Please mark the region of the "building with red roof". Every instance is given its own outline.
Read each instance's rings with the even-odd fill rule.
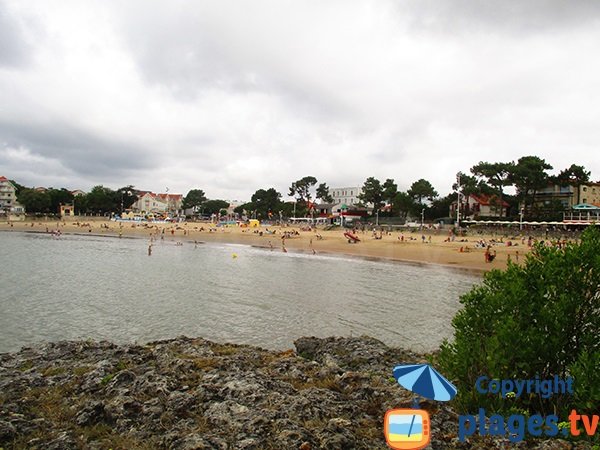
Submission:
[[[499,197],[495,195],[477,194],[471,194],[466,197],[461,196],[461,216],[471,219],[475,219],[481,217],[494,217],[496,218],[507,217],[509,205],[506,201],[502,200],[502,209],[500,206],[500,202]],[[450,216],[455,217],[456,215],[457,201],[454,201],[450,207]]]

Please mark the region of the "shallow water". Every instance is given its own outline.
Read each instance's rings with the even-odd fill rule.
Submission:
[[[67,235],[55,239],[47,234],[0,232],[0,352],[12,351],[34,343],[67,339],[106,339],[118,342],[142,342],[185,335],[200,336],[213,340],[256,345],[268,348],[292,348],[293,340],[301,336],[371,335],[390,345],[425,351],[434,349],[452,333],[451,319],[459,307],[458,297],[480,280],[478,276],[436,266],[421,266],[341,257],[284,253],[237,245],[207,244],[178,246],[169,241],[155,243],[152,256],[147,255],[148,240]]]

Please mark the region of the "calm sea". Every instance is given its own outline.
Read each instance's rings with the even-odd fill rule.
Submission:
[[[291,348],[293,340],[301,336],[370,335],[390,345],[425,351],[434,349],[452,333],[451,319],[459,307],[458,297],[479,281],[479,277],[442,267],[422,266],[339,257],[286,253],[236,245],[208,244],[179,246],[169,241],[155,243],[152,256],[147,255],[148,240],[67,235],[55,239],[47,234],[0,232],[0,352],[12,351],[34,343],[67,339],[106,339],[117,342],[142,342],[185,335],[279,349]]]

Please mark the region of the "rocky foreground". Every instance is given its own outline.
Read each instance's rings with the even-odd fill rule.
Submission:
[[[384,411],[397,407],[411,407],[411,394],[400,387],[391,376],[392,367],[399,363],[424,362],[423,356],[390,347],[372,338],[302,338],[295,342],[296,350],[277,352],[246,346],[218,344],[206,340],[181,338],[142,345],[117,345],[106,342],[60,342],[0,355],[0,449],[24,448],[55,449],[300,449],[386,449],[382,428]],[[512,448],[569,449],[572,444],[556,439],[533,443],[510,444],[507,440],[478,438],[464,443],[457,442],[457,415],[445,404],[433,402],[420,404],[432,415],[432,449],[489,449]]]

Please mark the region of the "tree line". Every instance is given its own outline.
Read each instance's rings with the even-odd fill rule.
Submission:
[[[52,214],[58,214],[61,205],[72,205],[78,215],[86,213],[95,214],[118,213],[131,207],[138,200],[137,191],[130,185],[114,190],[100,185],[96,186],[88,193],[74,196],[72,192],[64,188],[52,188],[41,190],[25,187],[13,182],[16,188],[17,201],[24,206],[27,213]]]
[[[521,204],[525,218],[549,218],[563,211],[563,205],[555,201],[541,207],[534,200],[539,191],[549,185],[571,186],[578,187],[590,181],[591,173],[582,166],[574,164],[555,175],[548,174],[554,168],[542,158],[535,156],[523,156],[515,162],[480,162],[464,172],[459,172],[456,181],[447,195],[441,197],[429,181],[422,178],[412,183],[407,191],[400,191],[394,179],[389,178],[382,182],[375,177],[368,177],[362,185],[357,208],[370,208],[372,215],[391,216],[403,219],[422,216],[429,220],[448,216],[451,204],[461,195],[462,202],[471,194],[488,196],[500,216],[517,216]],[[61,204],[74,204],[76,213],[93,213],[97,214],[116,213],[129,209],[138,199],[139,191],[130,185],[114,190],[100,185],[95,187],[88,193],[74,197],[69,190],[52,188],[42,191],[25,187],[13,182],[17,189],[17,199],[30,213],[57,213]],[[257,189],[248,202],[235,208],[236,213],[262,219],[297,216],[302,217],[315,214],[315,202],[329,203],[333,201],[328,185],[312,176],[306,176],[291,183],[288,194],[295,201],[282,201],[282,194],[272,187]],[[182,208],[196,215],[226,214],[229,202],[218,199],[208,199],[203,189],[191,189],[183,199]],[[517,195],[506,195],[505,190],[513,186]],[[471,212],[463,209],[463,217]]]
[[[547,173],[554,168],[542,158],[535,156],[523,156],[515,162],[480,162],[472,167],[465,173],[459,172],[450,192],[445,196],[440,197],[428,180],[421,179],[413,183],[407,191],[401,192],[397,190],[397,186],[393,179],[388,179],[383,183],[373,177],[368,177],[362,188],[361,200],[373,205],[373,212],[381,211],[384,205],[389,207],[381,214],[404,218],[408,216],[417,217],[423,212],[426,219],[434,219],[448,216],[451,204],[456,201],[460,193],[461,205],[469,195],[484,195],[488,197],[492,206],[500,217],[519,215],[522,205],[524,218],[558,218],[564,207],[560,201],[555,200],[543,205],[537,204],[535,199],[540,190],[550,185],[573,186],[578,189],[581,185],[589,182],[591,173],[582,166],[574,164],[555,175]],[[506,187],[514,187],[517,195],[505,195]],[[466,207],[463,211],[463,218],[471,213]],[[505,201],[509,207],[504,207]]]

